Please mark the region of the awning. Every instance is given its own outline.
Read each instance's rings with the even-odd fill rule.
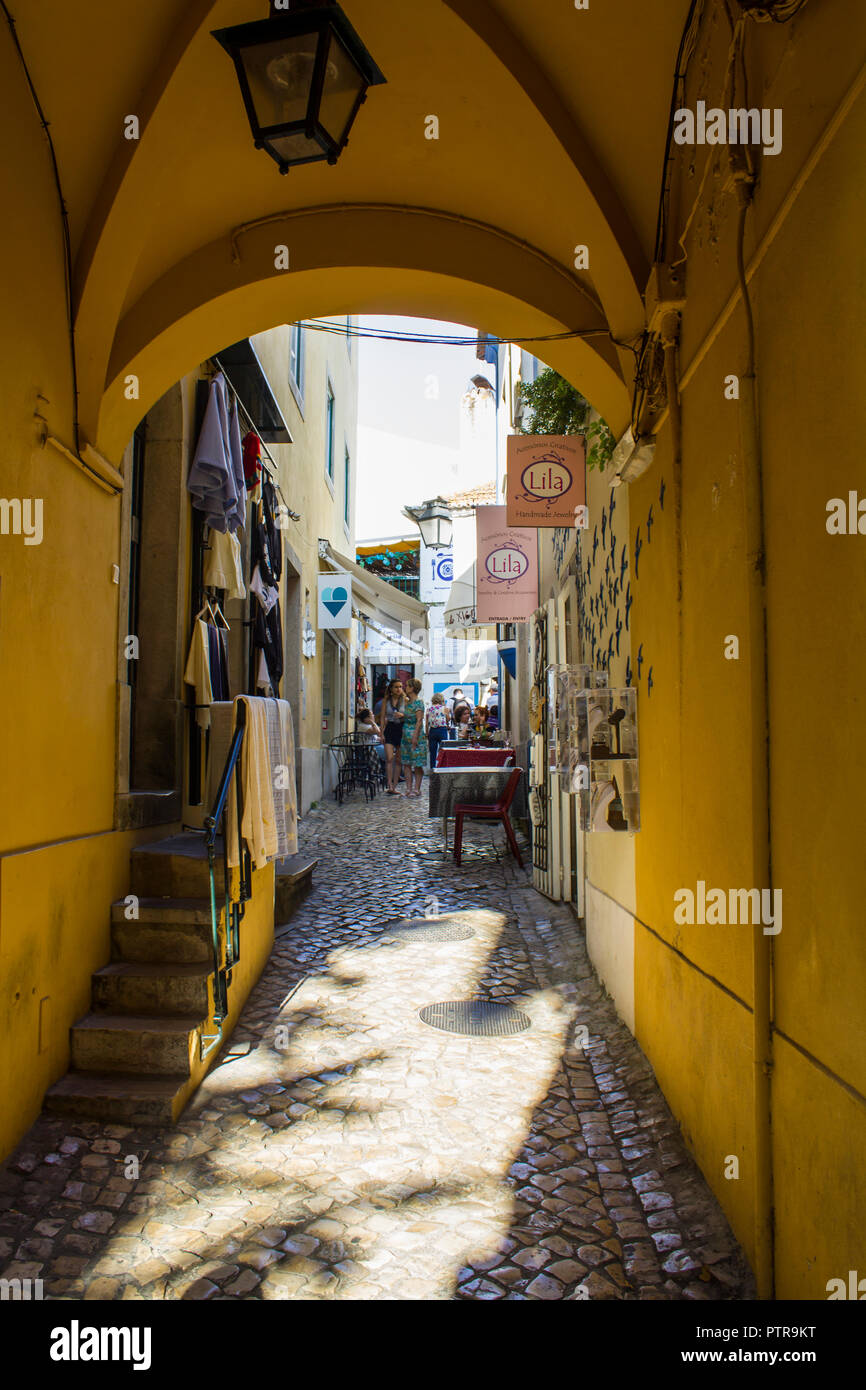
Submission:
[[[369,600],[374,612],[379,612],[385,620],[396,620],[398,625],[407,621],[412,629],[427,628],[427,606],[336,551],[329,542],[325,542],[322,558],[334,570],[352,575],[353,590],[359,597],[364,596]]]
[[[251,341],[244,339],[220,351],[214,358],[221,367],[264,443],[271,444],[289,444],[294,441]]]

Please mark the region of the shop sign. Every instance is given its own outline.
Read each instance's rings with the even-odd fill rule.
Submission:
[[[318,578],[318,626],[319,630],[334,629],[345,629],[351,626],[352,604],[352,581],[350,575],[339,573],[320,574]]]
[[[568,526],[586,526],[586,480],[585,441],[578,435],[523,436],[516,435],[507,439],[507,521],[509,526],[547,527]]]
[[[476,623],[523,621],[530,617],[538,607],[537,536],[534,529],[510,527],[506,522],[506,506],[484,506],[476,509]]]
[[[453,547],[426,547],[422,545],[420,568],[420,588],[419,597],[422,602],[440,602],[447,598],[453,579]]]

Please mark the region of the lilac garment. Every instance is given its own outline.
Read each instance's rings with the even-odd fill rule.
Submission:
[[[246,502],[247,494],[243,463],[243,452],[240,428],[240,412],[238,404],[235,399],[232,403],[230,418],[230,452],[231,466],[236,496],[236,503],[233,513],[228,519],[228,529],[233,532],[246,525]]]
[[[242,494],[239,499],[231,436],[232,432],[224,375],[220,373],[212,380],[208,402],[187,483],[195,507],[204,512],[208,525],[218,532],[234,531],[244,522],[246,493],[243,481],[241,453],[240,471]],[[238,449],[240,453],[240,440],[238,431]]]

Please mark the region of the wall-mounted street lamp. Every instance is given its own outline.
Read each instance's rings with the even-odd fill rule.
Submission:
[[[444,499],[439,498],[426,502],[420,507],[405,507],[402,514],[416,523],[419,528],[423,542],[428,547],[446,547],[451,544],[453,527],[451,511]]]
[[[266,150],[284,175],[290,166],[325,160],[334,165],[347,142],[351,127],[369,87],[386,81],[339,5],[313,0],[289,0],[281,6],[272,0],[270,18],[212,32],[233,60],[256,148]]]

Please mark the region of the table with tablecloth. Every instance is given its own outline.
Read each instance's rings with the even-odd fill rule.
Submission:
[[[448,851],[448,817],[454,815],[454,806],[459,802],[479,804],[492,804],[498,801],[505,791],[514,767],[492,767],[481,765],[431,769],[428,778],[428,814],[430,818],[441,817],[443,824],[444,850]],[[524,778],[520,779],[511,808],[512,814],[525,815],[525,799]]]
[[[456,767],[503,767],[507,760],[515,758],[515,750],[509,746],[491,747],[475,747],[443,740],[439,747],[437,767],[441,768]]]

